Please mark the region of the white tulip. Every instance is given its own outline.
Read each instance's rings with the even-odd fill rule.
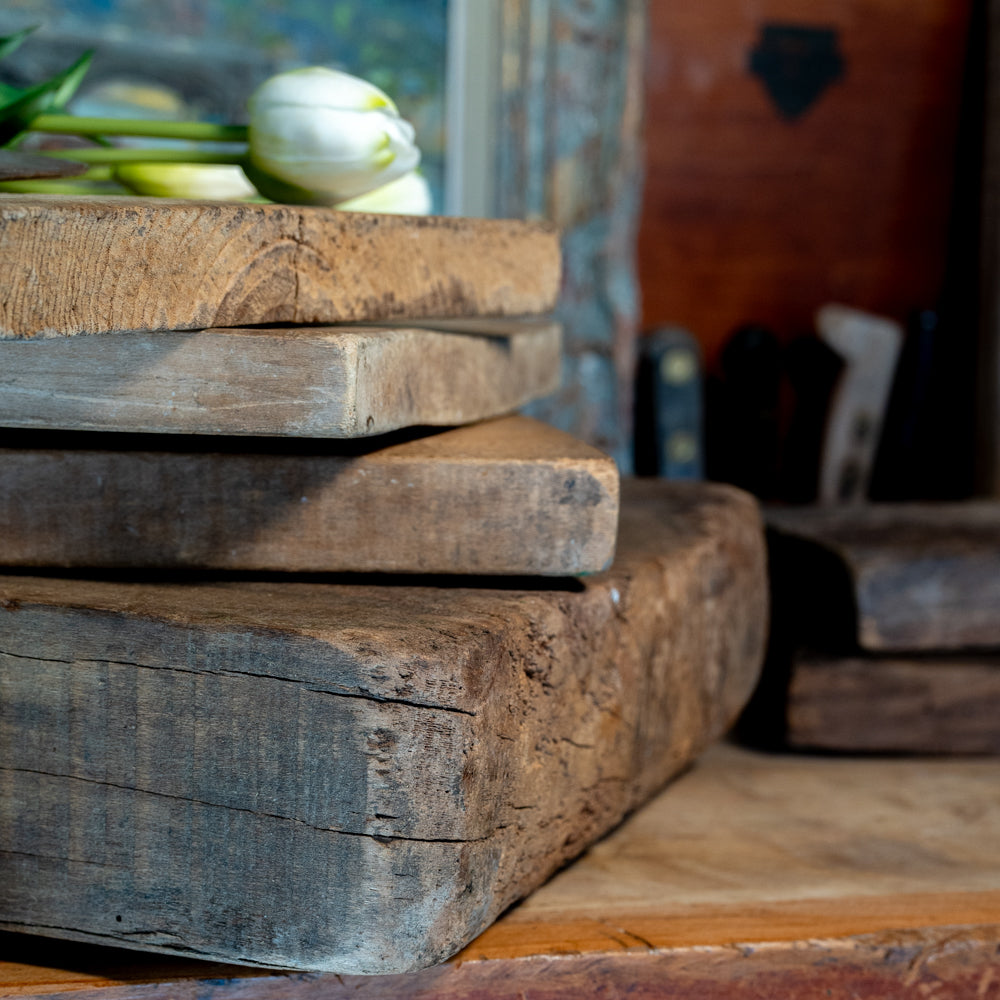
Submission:
[[[336,205],[341,210],[408,215],[427,215],[431,213],[432,201],[430,188],[426,180],[416,172],[411,172],[395,180],[372,191]]]
[[[135,194],[149,196],[201,200],[241,200],[257,196],[257,191],[250,183],[239,166],[231,165],[176,163],[125,163],[117,166],[114,171],[115,179]]]
[[[319,66],[278,74],[261,85],[249,100],[249,153],[245,172],[263,195],[277,201],[333,205],[364,194],[415,170],[420,158],[412,126],[401,118],[393,102],[378,88],[353,76]]]

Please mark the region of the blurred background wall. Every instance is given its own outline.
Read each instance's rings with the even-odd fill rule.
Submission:
[[[672,323],[691,332],[702,349],[707,373],[707,468],[710,476],[736,482],[769,499],[810,499],[810,469],[818,443],[796,418],[830,388],[826,361],[815,348],[815,313],[824,303],[838,303],[897,320],[906,331],[895,397],[872,487],[877,498],[959,497],[973,488],[975,455],[979,232],[985,6],[966,0],[707,0],[696,5],[651,2],[646,75],[645,184],[638,255],[644,330]]]

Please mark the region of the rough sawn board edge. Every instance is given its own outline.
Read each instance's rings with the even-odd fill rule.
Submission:
[[[411,325],[216,329],[0,341],[0,427],[146,433],[334,438],[364,438],[414,426],[452,426],[508,413],[557,389],[560,380],[561,328],[546,320],[498,321],[469,321],[462,332]]]
[[[387,320],[396,318],[537,315],[552,311],[559,291],[561,264],[557,232],[547,224],[505,220],[377,215],[281,205],[255,205],[151,199],[6,195],[0,197],[0,267],[8,292],[0,303],[0,338],[54,337],[89,333],[200,329],[279,323],[297,324]]]
[[[89,446],[0,447],[0,563],[8,566],[295,572],[354,572],[572,576],[606,570],[614,554],[619,512],[619,473],[612,458],[566,433],[523,416],[511,416],[394,443],[355,455],[325,451],[323,442],[306,442],[298,453],[256,438],[256,451],[243,452],[244,439],[225,439],[228,449],[192,450],[189,437],[128,437],[116,448],[118,435],[86,436]]]

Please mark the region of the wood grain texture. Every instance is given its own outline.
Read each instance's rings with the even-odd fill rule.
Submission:
[[[710,4],[650,3],[646,76],[645,183],[638,256],[645,329],[674,323],[692,331],[702,342],[710,369],[717,364],[719,349],[735,328],[750,321],[765,324],[785,342],[810,330],[817,305],[834,300],[902,321],[916,308],[936,307],[944,282],[955,173],[957,139],[972,3],[968,0],[717,0]],[[799,118],[783,118],[758,77],[750,72],[751,53],[768,23],[834,30],[845,71]]]
[[[278,323],[297,324],[379,320],[405,317],[539,314],[553,309],[561,277],[558,238],[551,227],[514,221],[428,217],[380,216],[292,206],[201,203],[148,199],[6,195],[0,201],[0,266],[8,291],[0,305],[0,338],[27,338],[103,332],[179,330]]]
[[[788,694],[786,730],[789,745],[858,752],[973,754],[1000,754],[1000,656],[949,656],[941,654],[922,658],[868,657],[839,658],[812,656],[798,658],[792,668]]]
[[[286,975],[60,943],[17,935],[0,936],[0,987],[10,996],[72,996],[80,1000],[139,1000],[154,984],[172,997],[416,1000],[430,997],[505,1000],[617,996],[739,999],[791,996],[945,998],[1000,997],[999,927],[995,920],[1000,904],[1000,765],[997,761],[860,760],[768,755],[718,746],[626,823],[502,918],[445,965],[415,973],[371,978]]]
[[[856,613],[856,642],[871,651],[941,651],[1000,646],[1000,503],[988,500],[941,504],[876,504],[846,509],[810,507],[769,510],[768,523],[799,543],[795,556],[782,561],[782,572],[817,590],[834,588],[833,576],[841,571]],[[821,566],[811,553],[829,553],[836,557]],[[815,637],[801,636],[806,643],[815,642]]]
[[[100,448],[0,448],[0,563],[8,566],[174,568],[293,571],[494,574],[569,576],[606,570],[614,555],[619,509],[619,475],[612,459],[566,434],[525,417],[514,416],[426,436],[355,455],[324,454],[322,442],[311,442],[305,453],[183,450],[185,439],[129,438],[124,450],[113,450],[115,440]],[[176,442],[181,451],[154,450]]]
[[[389,327],[330,327],[235,329],[9,341],[0,343],[0,426],[129,432],[355,438],[417,425],[447,427],[506,413],[556,389],[560,378],[561,331],[558,325],[544,321],[483,320],[455,329],[443,322],[435,329],[411,324]]]
[[[756,503],[731,487],[628,482],[618,557],[611,571],[561,589],[248,582],[121,583],[8,577],[0,584],[2,711],[0,827],[0,927],[14,930],[255,964],[356,973],[391,972],[424,967],[447,957],[676,774],[734,719],[757,679],[766,625],[763,540]]]

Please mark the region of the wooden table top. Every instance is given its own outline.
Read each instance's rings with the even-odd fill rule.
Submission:
[[[505,916],[448,963],[419,973],[381,977],[292,974],[182,960],[13,934],[0,935],[0,996],[71,997],[75,1000],[130,1000],[156,993],[173,998],[353,998],[357,1000],[428,997],[539,998],[601,996],[670,997],[849,996],[1000,997],[1000,758],[878,759],[767,755],[720,745],[621,827]]]

